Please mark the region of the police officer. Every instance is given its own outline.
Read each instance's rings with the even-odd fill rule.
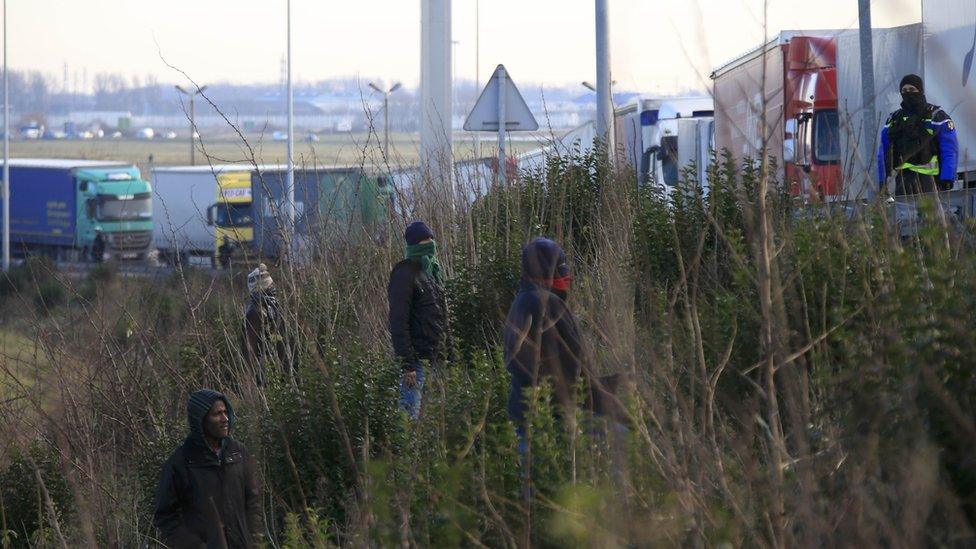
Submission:
[[[950,190],[956,177],[958,149],[957,138],[953,121],[941,107],[927,103],[922,78],[910,73],[901,80],[900,91],[902,97],[901,108],[891,114],[882,130],[877,162],[880,186],[884,191],[888,176],[894,173],[896,180],[895,195],[909,195],[938,190]]]

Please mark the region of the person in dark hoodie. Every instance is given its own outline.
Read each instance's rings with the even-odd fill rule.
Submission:
[[[908,74],[900,82],[900,92],[902,97],[901,108],[891,114],[881,132],[877,161],[879,182],[881,190],[885,189],[888,177],[894,173],[896,180],[895,195],[904,195],[951,190],[957,175],[958,145],[954,122],[943,109],[927,102],[922,79],[918,75]]]
[[[413,420],[419,417],[425,375],[424,362],[436,368],[450,352],[450,334],[447,308],[441,267],[437,259],[437,250],[431,229],[421,220],[410,224],[405,230],[406,257],[393,267],[388,288],[389,308],[389,328],[394,352],[402,368],[399,405]]]
[[[161,541],[171,548],[254,548],[263,537],[263,524],[261,508],[261,494],[253,459],[243,445],[230,437],[235,417],[229,400],[222,393],[204,389],[190,394],[186,405],[190,433],[182,445],[176,449],[164,465],[157,489],[154,522],[161,535]]]
[[[270,361],[279,364],[294,381],[293,363],[289,351],[287,336],[286,323],[277,299],[275,284],[266,266],[262,263],[248,274],[247,282],[250,298],[246,307],[243,324],[243,337],[244,357],[249,366],[255,370],[258,384],[263,384],[266,364]]]
[[[547,381],[552,384],[555,402],[563,409],[568,409],[575,405],[575,386],[583,371],[581,338],[575,318],[566,302],[571,283],[571,274],[565,253],[554,241],[544,238],[535,238],[523,247],[521,261],[522,275],[518,292],[509,310],[504,331],[504,360],[510,376],[510,391],[507,409],[519,435],[521,454],[525,455],[525,389]]]

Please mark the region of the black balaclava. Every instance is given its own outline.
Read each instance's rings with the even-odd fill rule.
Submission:
[[[909,74],[902,79],[899,85],[899,90],[907,84],[915,86],[920,91],[907,93],[901,92],[902,100],[901,107],[907,111],[920,113],[927,103],[924,93],[924,84],[922,78],[914,74]]]

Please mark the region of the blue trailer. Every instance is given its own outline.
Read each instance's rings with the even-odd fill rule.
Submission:
[[[21,256],[31,253],[42,253],[57,259],[73,260],[86,259],[144,259],[148,251],[152,234],[152,205],[150,184],[142,179],[139,170],[130,164],[99,161],[32,159],[10,159],[10,237],[12,254]]]
[[[322,241],[343,240],[374,236],[384,231],[389,219],[390,203],[393,198],[393,189],[388,177],[374,173],[359,166],[296,169],[294,173],[295,197],[295,238],[294,249],[300,258],[307,258],[315,254]],[[286,209],[286,169],[272,169],[252,172],[252,194],[254,218],[254,252],[263,257],[279,258],[284,248]]]

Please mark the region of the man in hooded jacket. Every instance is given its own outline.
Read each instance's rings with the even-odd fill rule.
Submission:
[[[522,276],[518,292],[510,308],[504,331],[504,361],[511,376],[508,412],[520,435],[520,448],[524,452],[524,428],[526,405],[523,393],[526,388],[533,387],[546,380],[552,383],[555,401],[565,410],[574,405],[576,384],[583,370],[581,337],[576,321],[566,302],[571,283],[571,276],[565,253],[554,241],[544,238],[536,238],[523,247],[521,260]]]
[[[229,400],[222,393],[204,389],[191,394],[186,402],[190,433],[182,445],[176,449],[164,465],[157,489],[154,522],[167,546],[175,548],[248,548],[256,546],[263,535],[260,489],[253,459],[243,445],[229,436],[235,417]]]
[[[910,195],[927,192],[951,190],[957,174],[958,145],[954,122],[939,106],[929,104],[924,93],[924,83],[918,75],[908,74],[900,82],[900,92],[902,97],[901,108],[891,114],[881,132],[877,163],[880,188],[884,190],[888,177],[893,173],[896,178],[895,195]]]

